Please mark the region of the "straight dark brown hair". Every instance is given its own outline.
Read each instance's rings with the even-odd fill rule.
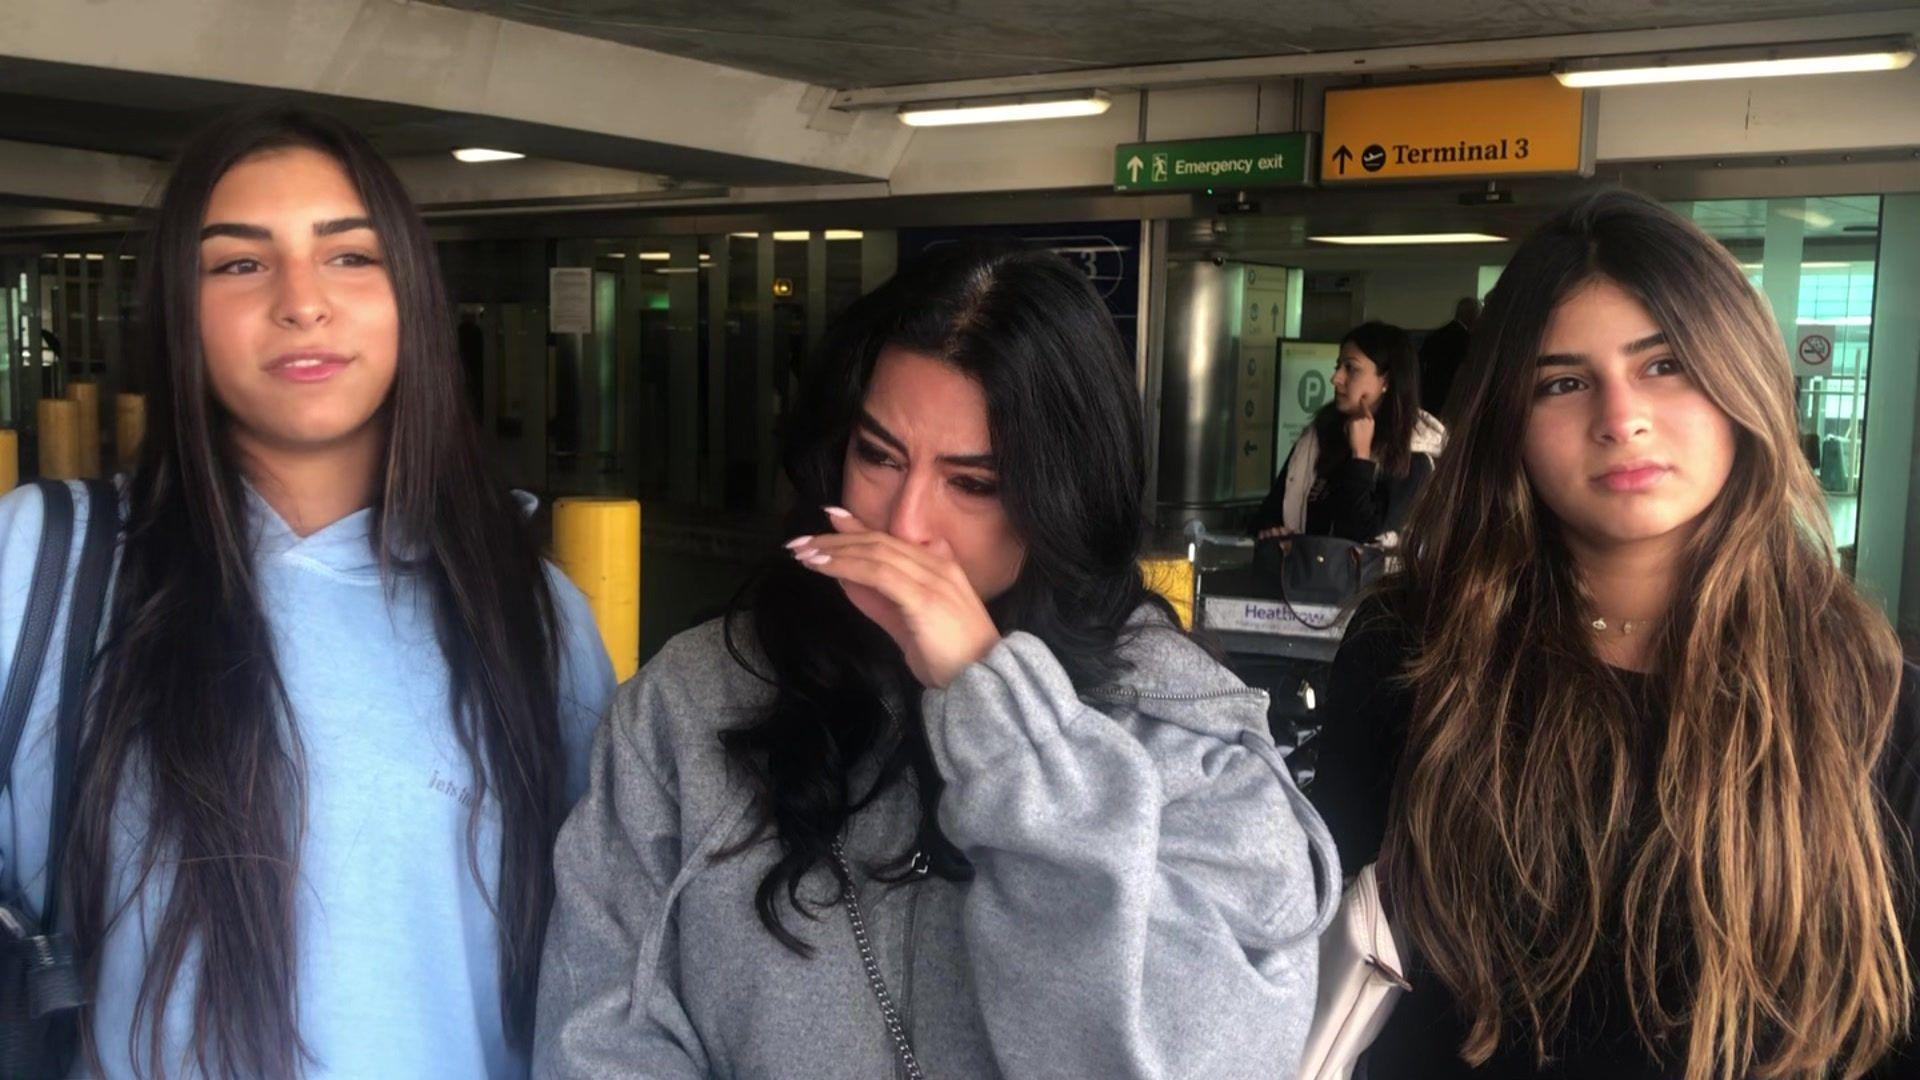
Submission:
[[[470,762],[476,793],[468,823],[469,869],[484,886],[482,859],[496,859],[500,1003],[509,1040],[522,1049],[530,1044],[537,972],[553,889],[549,852],[563,815],[563,766],[556,698],[558,659],[555,611],[537,547],[510,492],[486,476],[478,432],[463,402],[451,314],[426,229],[394,173],[359,134],[330,117],[276,108],[229,118],[204,132],[183,150],[157,210],[140,296],[151,422],[130,487],[124,550],[93,695],[67,875],[89,984],[98,984],[102,943],[148,885],[165,891],[164,909],[153,929],[127,1050],[139,1069],[164,1073],[167,1011],[190,966],[194,977],[188,1062],[211,1077],[282,1077],[300,1074],[309,1062],[296,1013],[295,909],[305,808],[298,716],[282,682],[256,580],[247,496],[228,437],[229,420],[207,381],[197,318],[201,230],[211,191],[231,167],[255,155],[293,147],[315,149],[339,162],[369,210],[399,310],[399,360],[384,416],[389,433],[371,537],[391,597],[406,579],[426,591],[450,676],[451,725]],[[129,899],[109,905],[125,885],[112,850],[131,809],[142,828]],[[489,800],[502,815],[501,849],[483,854],[475,839]],[[97,1071],[101,1058],[88,1023],[87,1054]]]

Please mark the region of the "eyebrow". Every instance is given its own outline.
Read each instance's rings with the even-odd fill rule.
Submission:
[[[1590,364],[1589,355],[1582,353],[1557,353],[1541,355],[1536,365],[1541,367],[1556,366],[1578,366]],[[1662,330],[1628,343],[1623,350],[1626,354],[1633,355],[1659,347],[1668,343],[1668,336]]]
[[[224,236],[247,240],[266,241],[271,240],[273,235],[270,229],[258,225],[224,222],[207,224],[201,231],[201,240]],[[313,227],[315,237],[326,237],[360,229],[374,229],[371,220],[363,215],[316,222]]]
[[[889,431],[870,414],[863,409],[858,417],[857,425],[901,454],[907,454],[907,447],[901,439]],[[988,470],[997,470],[993,454],[939,455],[935,460],[950,465]]]

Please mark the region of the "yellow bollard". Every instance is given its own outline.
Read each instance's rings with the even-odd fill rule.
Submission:
[[[1142,559],[1140,565],[1144,581],[1149,589],[1167,599],[1175,608],[1183,628],[1189,629],[1193,626],[1194,575],[1192,562],[1182,556],[1155,556]]]
[[[11,429],[0,429],[0,495],[18,486],[19,471],[18,456],[18,433]]]
[[[146,421],[146,400],[143,394],[121,393],[116,396],[116,464],[119,472],[131,473],[137,463],[140,445],[144,437]]]
[[[78,431],[81,475],[90,478],[99,476],[101,471],[100,406],[98,384],[87,380],[74,380],[68,384],[67,397],[78,405]]]
[[[617,680],[625,681],[635,673],[638,666],[640,606],[641,505],[633,499],[579,496],[559,498],[554,505],[553,554],[558,565],[586,596],[611,659]]]
[[[38,402],[39,446],[39,476],[48,479],[65,480],[81,478],[80,421],[78,403],[70,399],[44,398]]]

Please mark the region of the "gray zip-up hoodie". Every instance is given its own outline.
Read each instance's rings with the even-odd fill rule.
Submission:
[[[865,872],[910,848],[919,812],[909,781],[898,784],[851,820],[845,840],[879,967],[928,1077],[1293,1077],[1315,1005],[1317,937],[1336,907],[1339,872],[1324,825],[1293,786],[1266,733],[1266,695],[1249,689],[1191,642],[1143,610],[1122,652],[1133,668],[1120,691],[1083,701],[1048,648],[1031,634],[1012,633],[944,690],[924,691],[921,711],[944,787],[939,824],[974,865],[974,879],[887,886]],[[771,689],[729,657],[718,621],[678,636],[617,694],[594,747],[589,790],[561,832],[555,856],[559,890],[542,973],[534,1063],[537,1077],[888,1077],[898,1065],[843,908],[827,908],[816,922],[786,910],[786,923],[815,949],[805,958],[778,944],[755,915],[754,892],[777,855],[772,840],[717,858],[754,832],[750,794],[717,736],[768,707]],[[803,897],[830,901],[837,883],[824,865],[805,879]],[[1321,861],[1319,898],[1309,851]]]

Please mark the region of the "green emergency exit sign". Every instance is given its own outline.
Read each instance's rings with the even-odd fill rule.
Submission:
[[[1115,148],[1115,190],[1121,192],[1145,192],[1212,189],[1227,190],[1307,185],[1308,163],[1313,156],[1313,133],[1298,133],[1246,136],[1189,141],[1127,144]]]

